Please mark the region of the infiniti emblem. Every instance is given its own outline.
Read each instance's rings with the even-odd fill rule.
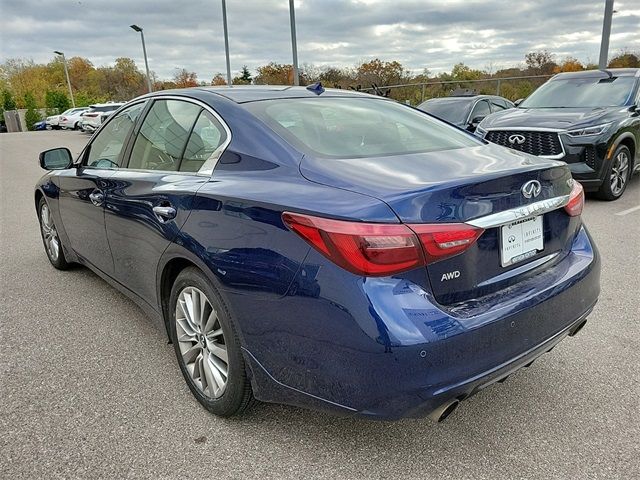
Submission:
[[[522,195],[526,198],[534,198],[538,196],[541,192],[542,187],[539,181],[535,180],[531,180],[523,184],[521,188]]]
[[[525,143],[525,136],[520,134],[515,134],[508,137],[508,141],[512,144],[514,144],[521,145]]]

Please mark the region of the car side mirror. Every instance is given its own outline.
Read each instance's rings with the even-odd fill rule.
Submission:
[[[41,167],[46,170],[58,170],[67,169],[71,167],[73,163],[73,159],[70,150],[67,148],[54,148],[56,149],[47,150],[40,153],[39,158],[39,162]]]
[[[520,105],[523,101],[524,99],[522,98],[520,98],[518,99],[513,102],[516,107]]]

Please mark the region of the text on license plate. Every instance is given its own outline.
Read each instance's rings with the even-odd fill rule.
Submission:
[[[522,261],[533,256],[539,251],[544,250],[543,227],[543,216],[541,215],[532,218],[516,221],[501,227],[501,266],[507,266]]]

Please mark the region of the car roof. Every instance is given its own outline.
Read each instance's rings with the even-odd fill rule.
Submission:
[[[229,87],[225,86],[217,87],[196,87],[196,89],[216,94],[226,98],[237,103],[276,99],[295,98],[313,98],[318,96],[315,92],[303,86],[269,85],[243,85]],[[353,90],[348,90],[329,88],[325,88],[324,92],[319,96],[326,97],[374,97],[376,96]]]
[[[551,79],[584,78],[606,78],[610,75],[618,77],[625,76],[640,77],[640,68],[607,68],[609,69],[597,70],[590,70],[574,72],[564,72],[556,75]]]
[[[89,105],[89,108],[104,107],[109,107],[113,106],[114,108],[118,108],[125,104],[122,102],[109,102],[107,103],[98,103]]]
[[[463,95],[453,96],[455,95],[444,97],[435,97],[427,100],[422,103],[437,101],[446,101],[469,100],[486,99],[495,98],[505,100],[512,103],[511,101],[503,97],[495,95],[477,94],[473,95]]]

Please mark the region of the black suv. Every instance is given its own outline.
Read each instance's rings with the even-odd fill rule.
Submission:
[[[515,106],[512,102],[502,97],[490,95],[466,94],[461,95],[453,95],[448,97],[432,98],[420,104],[417,108],[459,127],[474,132],[477,126],[485,117],[491,113],[501,111],[512,108]]]
[[[575,179],[582,183],[586,191],[594,191],[604,200],[615,200],[623,194],[632,173],[640,168],[640,68],[626,68],[562,73],[553,77],[514,109],[489,115],[478,126],[476,134],[494,143],[538,156],[562,160],[568,163]]]

